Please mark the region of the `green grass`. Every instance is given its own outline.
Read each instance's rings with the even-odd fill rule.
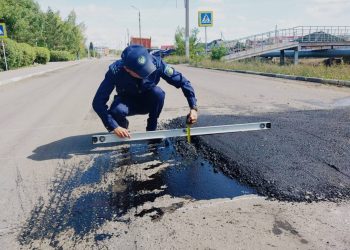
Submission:
[[[165,59],[163,59],[166,63],[173,64],[181,64],[186,63],[186,58],[185,56],[171,55],[169,56],[163,58]]]
[[[350,80],[350,65],[335,65],[331,67],[327,67],[323,65],[316,65],[318,66],[301,64],[297,65],[289,65],[281,66],[277,64],[272,63],[254,62],[232,62],[212,61],[207,59],[196,63],[191,63],[192,65],[213,68],[223,69],[242,70],[261,72],[268,73],[273,73],[290,75],[323,78],[327,79],[346,80]]]

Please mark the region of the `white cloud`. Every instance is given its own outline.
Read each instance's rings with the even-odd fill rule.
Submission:
[[[350,12],[350,1],[346,0],[312,0],[308,7],[306,9],[306,13],[312,17],[317,19],[318,20],[323,21],[321,20],[326,21],[331,18],[336,18],[342,15],[349,14]]]
[[[214,4],[222,3],[222,0],[201,0],[200,3],[201,4],[211,3]]]
[[[271,0],[267,1],[249,0],[240,1],[220,0],[190,0],[190,28],[197,27],[197,11],[202,10],[212,10],[214,14],[214,26],[207,29],[209,41],[220,38],[222,31],[225,39],[232,39],[273,30],[277,24],[279,28],[288,28],[301,25],[346,25],[350,23],[350,0],[303,0],[283,1]],[[175,31],[178,26],[185,27],[185,11],[182,0],[177,0],[177,9],[175,0],[158,1],[162,4],[154,4],[155,0],[150,1],[132,0],[125,0],[121,3],[114,1],[90,1],[86,4],[83,0],[77,1],[62,0],[58,1],[46,0],[38,0],[45,11],[48,5],[61,12],[64,17],[73,9],[77,12],[79,22],[83,21],[87,27],[86,34],[88,38],[88,42],[92,41],[97,45],[106,45],[114,48],[124,46],[125,42],[126,30],[129,29],[130,35],[138,36],[138,20],[137,11],[129,6],[135,4],[141,11],[142,37],[152,37],[152,45],[173,44]],[[200,28],[199,36],[204,42],[204,29]]]

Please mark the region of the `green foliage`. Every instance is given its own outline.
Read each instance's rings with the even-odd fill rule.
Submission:
[[[327,67],[323,65],[319,65],[317,66],[304,64],[294,65],[289,65],[281,66],[277,64],[271,63],[267,63],[258,61],[228,62],[218,61],[204,60],[196,65],[208,68],[227,69],[252,71],[259,72],[274,73],[290,75],[312,77],[316,77],[328,79],[346,80],[350,80],[350,65],[338,65],[331,67]]]
[[[7,60],[8,65],[9,69],[16,68],[16,66],[18,67],[20,59],[20,52],[17,43],[13,41],[10,39],[6,39],[4,40],[5,44],[5,49]],[[4,70],[5,68],[5,63],[3,57],[3,49],[1,45],[0,50],[1,59],[0,62],[0,68]]]
[[[223,46],[216,46],[211,49],[211,59],[214,60],[220,60],[221,58],[227,54],[227,48]]]
[[[0,18],[4,19],[6,23],[8,31],[8,37],[18,42],[24,42],[32,45],[36,45],[37,39],[40,38],[41,24],[43,23],[44,17],[43,13],[40,11],[40,7],[35,1],[31,0],[0,0]]]
[[[74,55],[66,51],[59,51],[51,50],[50,53],[50,60],[51,62],[66,61],[74,60]]]
[[[47,48],[41,47],[37,47],[35,48],[36,52],[36,55],[35,62],[41,64],[45,64],[50,61],[50,52]]]
[[[171,55],[169,56],[163,58],[165,59],[163,59],[166,63],[173,64],[181,64],[186,63],[186,58],[185,56]]]
[[[175,33],[175,42],[176,54],[180,56],[184,56],[186,52],[185,51],[185,29],[183,28],[178,27]]]
[[[0,18],[4,19],[8,30],[7,34],[10,39],[6,39],[5,44],[9,67],[10,69],[31,65],[35,62],[44,64],[50,61],[50,53],[49,49],[52,50],[51,55],[51,61],[65,61],[86,56],[87,50],[85,47],[85,39],[84,35],[85,27],[82,23],[76,24],[76,15],[74,11],[70,12],[66,20],[62,20],[58,12],[54,12],[50,8],[45,12],[41,11],[37,2],[33,0],[0,0]],[[0,60],[0,68],[5,69],[4,60]],[[41,46],[39,47],[31,47],[33,46]]]
[[[74,54],[78,57],[84,56],[86,53],[84,32],[85,30],[84,23],[76,24],[76,15],[74,11],[71,11],[66,20],[61,19],[59,12],[53,12],[50,8],[45,12],[41,11],[38,3],[33,0],[0,0],[0,18],[4,19],[7,26],[9,38],[21,43],[27,43],[33,46],[45,47],[51,50],[64,50]]]
[[[33,64],[35,60],[36,56],[36,49],[33,47],[27,44],[23,43],[18,43],[10,39],[6,39],[4,40],[5,46],[5,50],[9,69],[12,69],[25,66],[29,66]],[[1,69],[5,69],[5,63],[3,59],[4,58],[1,58],[0,63],[0,67]],[[3,55],[3,51],[1,46],[0,49],[0,54]]]
[[[203,56],[204,52],[204,48],[200,45],[200,41],[198,37],[199,30],[197,28],[193,28],[191,32],[189,39],[190,57],[190,58],[196,60],[194,61],[200,60]],[[185,49],[185,29],[183,28],[178,27],[175,33],[175,40],[176,54],[180,56],[184,56],[186,52]]]
[[[24,66],[28,66],[33,64],[35,60],[36,56],[36,52],[35,48],[34,48],[28,44],[24,43],[18,43],[19,49],[22,53],[20,64],[19,66],[21,67]]]

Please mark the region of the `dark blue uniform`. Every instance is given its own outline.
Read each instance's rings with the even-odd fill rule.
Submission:
[[[133,78],[124,68],[124,64],[123,60],[118,60],[110,66],[105,78],[98,89],[93,101],[93,108],[101,119],[108,131],[112,131],[119,126],[127,128],[128,124],[126,117],[138,114],[149,114],[146,130],[151,131],[156,130],[157,126],[157,120],[163,108],[165,93],[161,88],[157,86],[161,78],[177,88],[181,88],[183,93],[187,99],[188,104],[190,108],[196,107],[196,100],[194,91],[190,83],[181,73],[164,63],[160,57],[153,56],[153,63],[156,67],[156,70],[144,79]],[[114,88],[117,93],[109,109],[107,103]]]

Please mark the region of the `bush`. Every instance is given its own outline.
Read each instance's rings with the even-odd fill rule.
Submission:
[[[19,56],[19,52],[17,48],[17,43],[9,39],[4,39],[6,55],[8,66],[10,68],[15,68],[17,64],[18,66]],[[3,48],[4,47],[0,46],[0,54],[1,58],[0,62],[0,66],[4,71],[5,69],[5,62],[3,57],[4,51],[3,53]]]
[[[59,51],[51,50],[50,53],[50,60],[51,62],[66,61],[74,60],[74,55],[66,51]]]
[[[45,64],[50,61],[67,61],[72,60],[76,57],[70,53],[65,51],[50,51],[46,48],[42,47],[33,47],[28,44],[24,43],[18,43],[13,40],[9,39],[4,39],[7,61],[9,69],[13,69],[21,67],[28,66],[32,65],[34,62],[42,64]],[[0,48],[0,69],[6,70],[5,63],[3,57],[3,50],[1,45]]]
[[[220,46],[212,48],[211,53],[211,59],[214,60],[219,60],[224,56],[227,54],[227,49],[223,46]]]
[[[20,67],[32,65],[34,62],[36,56],[35,49],[31,46],[27,44],[23,43],[18,43],[10,39],[5,39],[4,41],[7,60],[9,69],[12,69]],[[0,68],[5,69],[5,63],[3,58],[1,58],[0,63]],[[2,57],[3,53],[2,46],[0,46],[0,51]]]
[[[28,66],[33,64],[35,60],[36,56],[36,52],[34,48],[28,44],[24,43],[19,43],[19,48],[22,54],[22,56],[20,62],[19,67]]]
[[[35,62],[41,64],[45,64],[50,61],[50,52],[47,48],[41,47],[37,47],[35,48],[36,52],[36,55]]]

